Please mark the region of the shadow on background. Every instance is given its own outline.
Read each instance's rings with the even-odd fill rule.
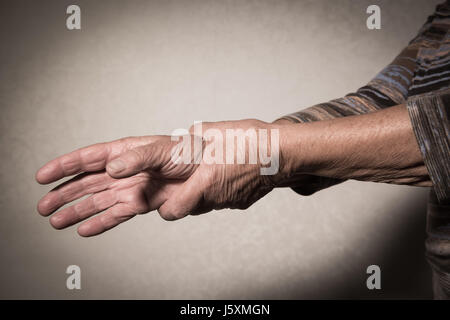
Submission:
[[[394,228],[395,232],[386,235],[384,242],[379,244],[382,248],[383,254],[378,262],[381,269],[381,275],[382,290],[368,290],[365,285],[368,275],[363,273],[361,277],[355,277],[355,273],[347,274],[346,282],[349,284],[345,287],[335,287],[331,286],[319,292],[317,298],[353,298],[364,299],[379,298],[383,299],[402,298],[410,299],[419,298],[429,299],[432,298],[431,278],[431,271],[424,257],[425,247],[424,242],[425,238],[426,222],[426,198],[415,198],[406,198],[395,207],[387,209],[393,215],[406,210],[409,214],[409,220],[399,225]],[[291,292],[292,297],[295,298],[296,292]]]
[[[332,261],[325,267],[317,271],[315,277],[306,283],[300,280],[294,284],[286,284],[285,288],[291,288],[282,293],[280,298],[285,299],[432,299],[431,270],[425,258],[425,247],[426,213],[427,199],[425,194],[421,197],[410,197],[402,199],[396,206],[386,209],[393,215],[403,212],[409,212],[404,216],[406,220],[393,227],[394,232],[386,232],[386,237],[376,245],[378,249],[376,254],[360,251],[366,261],[368,261],[367,266],[356,265],[349,256],[341,256],[348,261],[349,267],[344,273],[337,270]],[[365,268],[371,264],[376,264],[380,266],[381,272],[381,290],[369,290],[366,286],[366,281],[369,275],[365,273]],[[336,278],[335,273],[341,273],[342,277]],[[266,292],[270,295],[272,288],[268,288]],[[380,229],[380,233],[385,231]]]

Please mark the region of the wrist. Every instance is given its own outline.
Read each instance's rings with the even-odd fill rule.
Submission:
[[[284,119],[280,119],[270,124],[270,129],[274,129],[278,131],[278,159],[279,167],[277,173],[271,176],[270,179],[274,187],[291,187],[297,184],[301,180],[303,182],[305,174],[311,174],[312,172],[313,162],[311,157],[307,156],[310,152],[310,146],[307,144],[309,139],[303,138],[308,135],[308,124],[297,124]]]

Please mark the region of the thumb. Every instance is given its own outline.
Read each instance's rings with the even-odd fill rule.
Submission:
[[[153,143],[146,145],[140,146],[127,151],[123,154],[109,162],[106,167],[106,170],[109,175],[114,178],[124,178],[135,174],[147,169],[159,170],[170,158],[170,153],[164,152],[165,148],[165,144],[157,144]]]
[[[202,181],[199,181],[201,178],[197,170],[189,179],[184,182],[180,191],[176,195],[171,197],[165,201],[158,210],[159,214],[166,220],[175,220],[180,219],[190,214],[198,214],[204,212],[200,212],[200,207],[202,204],[204,187],[202,187]]]

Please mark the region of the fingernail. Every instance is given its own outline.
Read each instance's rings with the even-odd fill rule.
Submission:
[[[118,159],[113,161],[108,164],[108,171],[111,171],[115,173],[118,173],[124,170],[125,168],[125,164],[122,160]]]

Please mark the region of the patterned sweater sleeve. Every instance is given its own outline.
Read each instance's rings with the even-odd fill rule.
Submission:
[[[438,6],[434,14],[429,17],[418,33],[393,61],[364,86],[360,88],[355,92],[347,94],[346,96],[323,103],[318,104],[294,113],[284,116],[280,119],[288,120],[294,123],[301,123],[325,120],[348,116],[365,114],[400,104],[405,104],[410,94],[410,89],[418,66],[419,52],[422,48],[432,46],[441,40],[442,27],[440,28],[438,22],[444,17],[448,22],[448,14],[449,0],[446,3]],[[342,182],[342,180],[320,177],[314,177],[309,185],[303,185],[291,188],[296,192],[303,195],[308,195],[320,190],[336,184]]]
[[[450,88],[427,94],[416,95],[407,100],[407,107],[415,135],[423,157],[424,163],[426,167],[433,185],[434,191],[439,201],[446,202],[450,200],[450,121]]]

